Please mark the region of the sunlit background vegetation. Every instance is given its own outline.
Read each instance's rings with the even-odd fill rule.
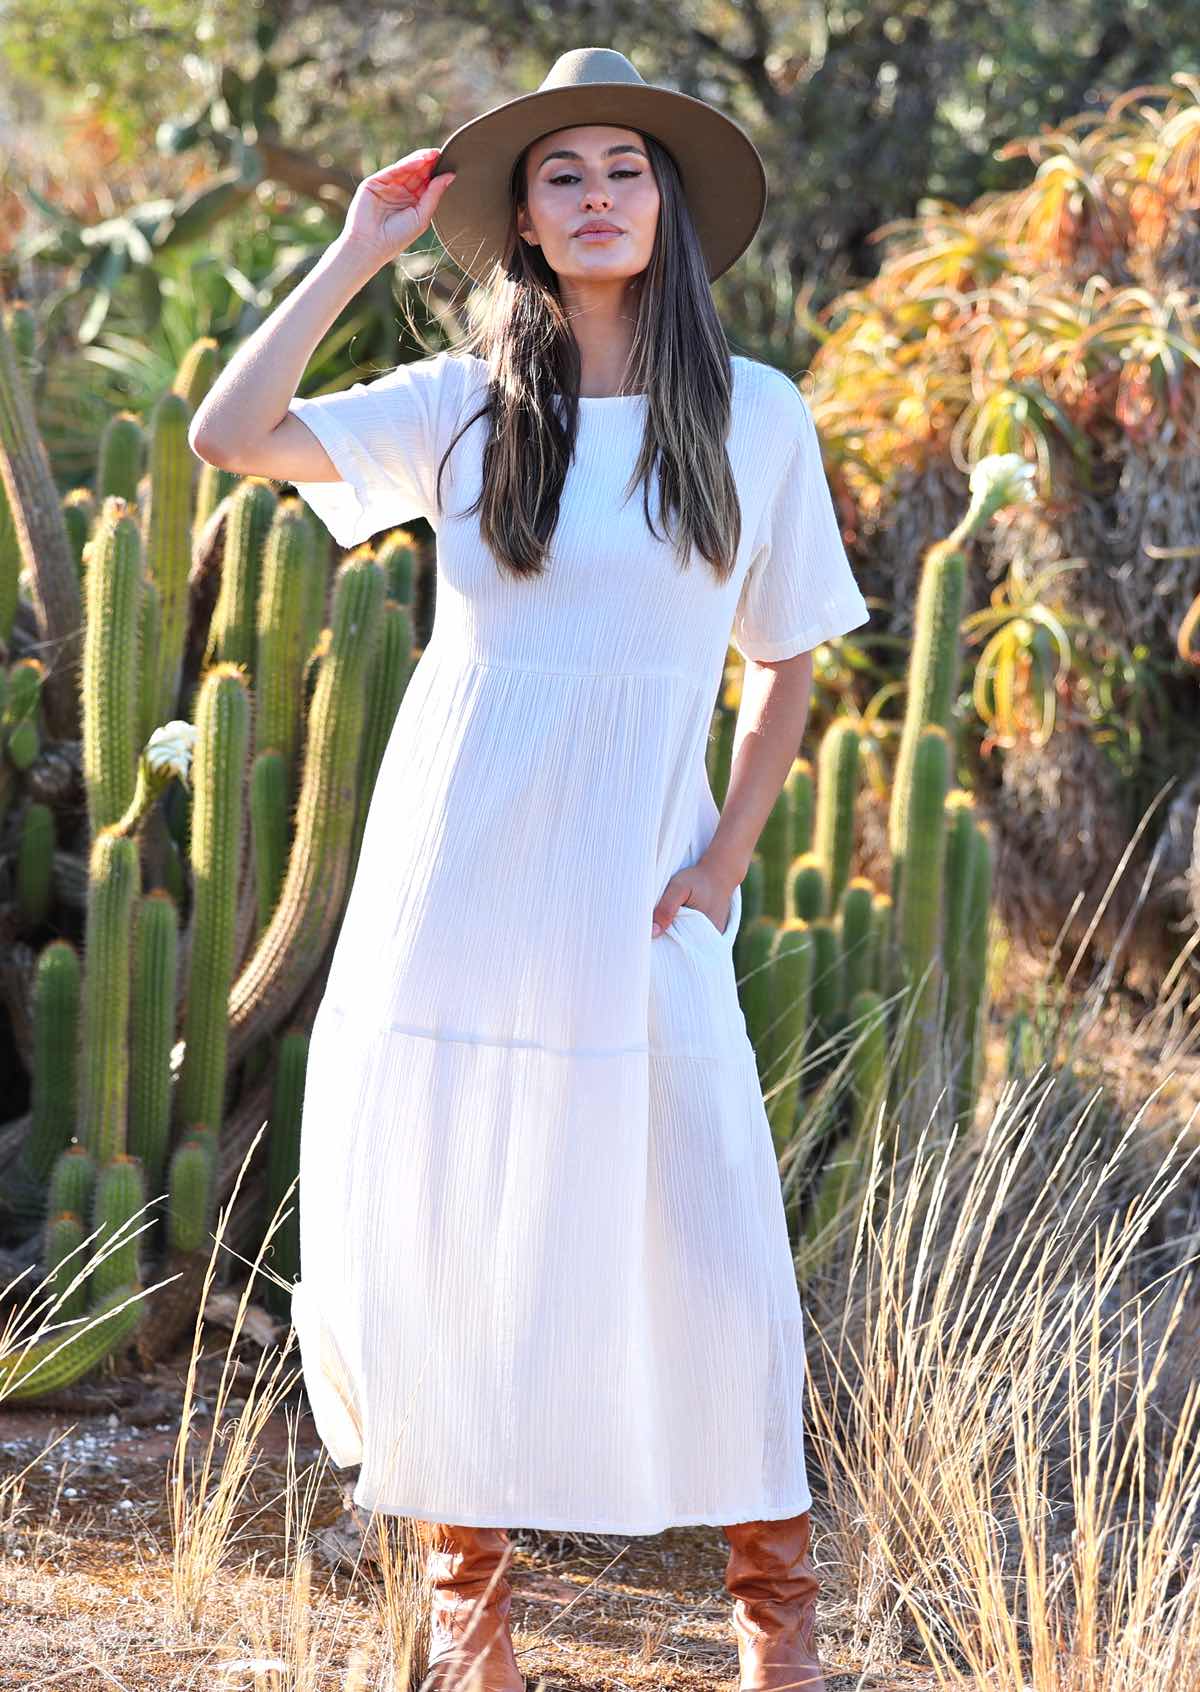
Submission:
[[[344,1689],[416,1686],[425,1648],[419,1562],[404,1520],[361,1520],[306,1416],[287,1295],[299,1273],[295,1175],[307,1043],[387,733],[436,610],[436,535],[420,521],[343,556],[286,486],[198,464],[186,424],[226,359],[321,256],[362,176],[537,83],[568,46],[615,44],[644,74],[719,104],[747,128],[767,160],[771,200],[753,247],[714,287],[731,345],[797,379],[813,408],[845,541],[873,617],[818,653],[809,732],[748,872],[734,960],[778,1159],[805,1311],[822,1655],[831,1692],[942,1685],[1010,1692],[1177,1692],[1200,1681],[1196,1104],[1197,927],[1200,922],[1200,69],[1191,1],[895,5],[138,5],[0,0],[0,1598],[15,1621],[0,1644],[0,1684]],[[517,1652],[532,1687],[727,1685],[733,1670],[715,1527],[633,1542],[515,1528]],[[325,392],[455,340],[472,318],[470,286],[429,234],[360,292],[313,355],[301,392]],[[722,797],[742,668],[732,648],[709,744],[712,787]]]

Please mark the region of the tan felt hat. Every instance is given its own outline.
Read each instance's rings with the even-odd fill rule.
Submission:
[[[462,125],[444,142],[433,175],[454,171],[457,177],[443,193],[432,226],[456,264],[477,281],[483,281],[502,254],[510,214],[509,181],[515,162],[527,144],[552,130],[590,123],[609,123],[649,133],[672,153],[705,258],[710,282],[731,266],[749,244],[761,222],[767,199],[766,171],[761,156],[742,128],[712,105],[678,91],[645,82],[629,59],[615,49],[583,46],[560,55],[536,91],[513,98]]]

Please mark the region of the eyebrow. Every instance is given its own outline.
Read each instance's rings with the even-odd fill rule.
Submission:
[[[621,143],[604,148],[600,157],[606,158],[619,153],[631,153],[649,160],[643,149],[633,144]],[[538,169],[551,159],[562,158],[582,160],[582,155],[574,150],[562,148],[549,151],[539,162]]]

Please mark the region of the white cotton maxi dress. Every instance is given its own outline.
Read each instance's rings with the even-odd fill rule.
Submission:
[[[317,1431],[337,1465],[361,1464],[353,1499],[366,1509],[460,1524],[651,1534],[673,1525],[790,1517],[810,1507],[802,1422],[804,1330],[775,1154],[736,986],[732,948],[742,908],[736,891],[725,930],[688,906],[655,938],[651,913],[668,879],[703,853],[719,820],[704,755],[730,638],[746,656],[781,660],[866,622],[868,613],[843,549],[810,411],[793,383],[772,367],[737,355],[728,450],[742,505],[742,538],[734,574],[722,585],[698,554],[685,570],[645,526],[640,485],[624,500],[645,423],[645,396],[585,398],[545,575],[518,581],[500,570],[466,508],[479,492],[486,418],[474,423],[449,457],[439,516],[433,480],[449,438],[486,397],[487,364],[469,354],[440,353],[338,394],[291,402],[344,479],[296,489],[346,548],[420,514],[437,528],[436,612],[431,638],[413,671],[385,748],[326,988],[312,1030],[302,1119],[299,1195],[301,1262],[291,1308]]]

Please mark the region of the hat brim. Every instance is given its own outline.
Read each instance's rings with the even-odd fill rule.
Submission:
[[[455,180],[443,193],[432,226],[450,256],[472,279],[483,281],[502,254],[510,217],[509,180],[514,162],[527,145],[550,130],[592,123],[606,123],[648,132],[673,154],[711,281],[728,269],[747,248],[762,220],[767,201],[766,171],[757,148],[738,124],[707,103],[680,92],[626,81],[538,90],[505,103],[461,125],[443,144],[433,175],[455,171]]]

